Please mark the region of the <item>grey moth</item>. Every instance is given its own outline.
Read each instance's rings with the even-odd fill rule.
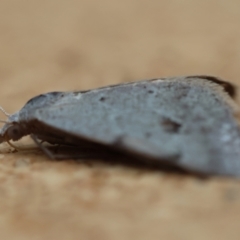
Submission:
[[[53,144],[66,145],[74,147],[88,146],[93,153],[96,149],[106,151],[112,151],[136,157],[141,161],[149,161],[174,166],[192,172],[223,175],[240,176],[240,130],[236,116],[238,107],[233,100],[235,93],[235,88],[229,83],[217,78],[208,76],[187,76],[181,77],[163,78],[127,83],[85,91],[67,92],[51,92],[37,96],[29,100],[21,110],[10,116],[0,131],[0,142],[16,141],[27,135],[31,135],[36,142],[43,141]],[[44,147],[45,152],[52,158],[59,158]],[[62,157],[68,158],[75,157],[70,152]]]

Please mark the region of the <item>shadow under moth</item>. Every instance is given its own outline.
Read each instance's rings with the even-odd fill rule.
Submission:
[[[86,91],[66,92],[51,92],[37,96],[29,100],[21,110],[12,115],[8,115],[8,119],[0,130],[0,142],[16,141],[29,134],[50,158],[54,159],[61,158],[80,158],[80,155],[73,154],[71,150],[63,154],[56,154],[41,144],[41,141],[62,146],[70,146],[74,149],[83,146],[87,147],[91,153],[114,151],[117,155],[123,153],[127,155],[136,157],[140,161],[153,162],[177,167],[192,172],[223,175],[240,176],[240,129],[236,115],[239,109],[233,98],[235,94],[235,87],[226,81],[210,76],[187,76],[181,77],[162,78],[121,84]]]

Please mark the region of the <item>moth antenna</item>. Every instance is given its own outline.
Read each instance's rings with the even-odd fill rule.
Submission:
[[[9,117],[12,116],[8,113],[0,106],[0,111],[2,111],[3,112],[5,116]]]

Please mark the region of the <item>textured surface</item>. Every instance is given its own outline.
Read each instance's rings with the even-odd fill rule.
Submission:
[[[192,1],[116,1],[58,1],[54,0],[23,2],[12,0],[2,0],[0,11],[0,77],[1,81],[0,96],[1,105],[10,113],[18,110],[32,97],[43,92],[87,89],[132,80],[181,75],[200,74],[218,75],[239,85],[240,40],[240,5],[239,1],[218,1],[214,0]],[[28,151],[12,154],[3,153],[0,157],[0,239],[7,239],[84,239],[171,239],[239,239],[240,203],[240,184],[238,180],[230,179],[213,178],[202,180],[194,176],[182,175],[160,171],[154,171],[92,162],[50,161],[39,152]]]

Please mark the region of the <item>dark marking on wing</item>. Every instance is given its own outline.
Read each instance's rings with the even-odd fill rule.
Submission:
[[[99,101],[103,102],[107,99],[105,97],[101,97],[99,100]]]
[[[23,108],[37,108],[45,106],[43,105],[48,105],[59,100],[60,97],[61,99],[64,95],[64,93],[62,92],[48,92],[50,93],[42,94],[41,94],[32,98],[29,100],[27,102],[24,106]]]
[[[63,92],[59,92],[55,91],[57,92],[50,92],[45,94],[41,94],[34,97],[27,101],[26,105],[29,104],[36,103],[34,102],[41,101],[50,95],[53,97],[54,97],[60,94],[61,93]]]
[[[166,131],[170,133],[178,133],[181,127],[181,124],[168,118],[164,117],[164,118],[160,120],[160,124],[162,125],[165,130]]]
[[[24,105],[27,106],[25,105],[30,105],[35,102],[39,100],[41,101],[42,99],[46,98],[46,94],[41,94],[39,95],[38,95],[34,97],[27,101],[28,102]]]

